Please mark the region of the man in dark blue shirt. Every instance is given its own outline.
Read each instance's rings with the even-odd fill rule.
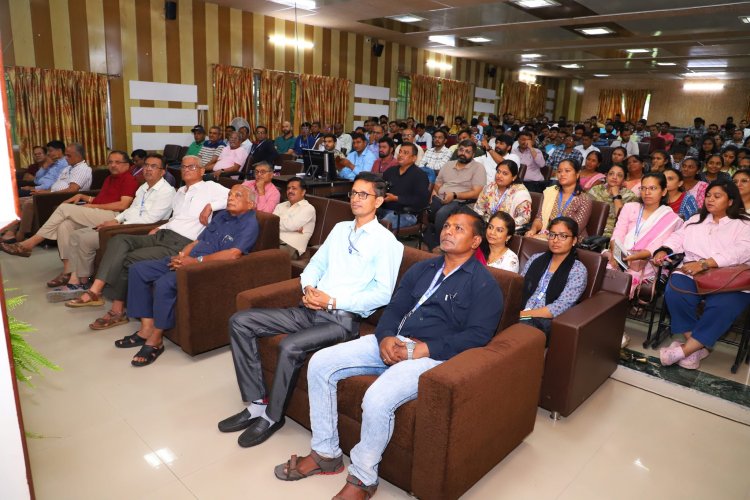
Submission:
[[[208,226],[200,233],[197,240],[187,245],[178,255],[157,260],[148,260],[135,263],[129,268],[127,305],[129,316],[141,319],[141,327],[139,331],[115,342],[116,347],[142,347],[131,362],[135,366],[143,366],[153,363],[164,350],[162,339],[164,330],[172,329],[175,324],[174,309],[177,296],[177,283],[176,270],[182,267],[196,265],[211,261],[234,260],[249,252],[256,242],[259,231],[254,209],[254,192],[242,185],[234,185],[229,193],[226,210],[216,212]]]
[[[302,156],[304,149],[312,149],[317,139],[317,137],[311,134],[311,125],[308,121],[301,124],[300,130],[300,134],[295,140],[293,148],[294,151],[297,156]]]
[[[368,335],[321,350],[312,357],[308,367],[308,385],[312,435],[312,453],[306,457],[295,458],[276,467],[275,474],[280,480],[294,480],[318,473],[333,473],[343,471],[342,451],[338,445],[336,394],[338,380],[361,375],[378,375],[377,379],[368,389],[363,398],[361,440],[350,452],[351,464],[346,484],[338,495],[349,499],[366,492],[367,499],[376,491],[378,483],[378,464],[389,441],[397,408],[417,397],[418,381],[421,374],[467,349],[484,346],[491,340],[497,328],[503,307],[503,296],[498,284],[485,267],[473,256],[482,239],[483,222],[470,208],[460,206],[447,220],[440,235],[441,249],[445,256],[416,263],[407,271],[378,324],[374,335]]]

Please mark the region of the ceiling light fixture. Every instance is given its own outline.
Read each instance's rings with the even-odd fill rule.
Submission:
[[[651,51],[648,49],[644,49],[638,48],[640,49],[626,49],[626,52],[633,54],[642,53],[647,53]]]
[[[611,29],[606,27],[588,27],[586,28],[575,28],[575,30],[587,36],[599,36],[612,34],[615,32]]]
[[[425,20],[424,18],[411,14],[405,14],[403,15],[389,16],[386,18],[405,23],[414,23]]]
[[[296,47],[302,49],[311,49],[315,46],[313,42],[301,39],[288,38],[282,35],[273,35],[269,37],[270,42],[275,45]]]
[[[519,74],[519,81],[532,84],[536,83],[536,76],[534,73],[526,71],[520,71]]]
[[[571,64],[569,64],[559,65],[563,68],[568,69],[579,69],[583,67],[579,64],[575,63]]]
[[[270,2],[291,7],[294,7],[309,10],[314,10],[317,6],[315,1],[311,0],[269,0]]]
[[[722,72],[695,72],[683,73],[682,76],[689,78],[711,78],[722,77],[726,75],[726,72],[720,71]]]
[[[527,63],[522,65],[525,67],[539,68],[539,64],[531,63]]]
[[[489,42],[492,40],[491,39],[479,36],[480,37],[465,37],[464,39],[471,42],[478,43],[484,43]]]
[[[542,57],[542,55],[540,54],[534,53],[530,53],[528,54],[522,54],[521,57],[523,59],[534,59]]]
[[[670,62],[657,62],[656,64],[659,66],[676,66],[677,64],[678,63]]]
[[[739,16],[739,20],[743,23],[748,24],[750,24],[750,16]]]
[[[691,82],[683,84],[683,90],[688,91],[718,91],[723,90],[725,85],[723,83],[715,82]]]
[[[594,77],[605,78],[611,76],[608,74],[593,74]]]
[[[426,64],[428,68],[440,69],[448,71],[452,70],[453,67],[452,64],[443,62],[436,61],[432,59],[426,60]]]
[[[552,0],[514,0],[514,3],[520,7],[527,9],[531,9],[560,6],[559,2]]]
[[[455,36],[451,35],[436,35],[434,36],[428,36],[429,41],[435,43],[452,47],[456,47],[456,41]]]
[[[573,86],[572,89],[574,91],[577,93],[582,93],[584,92],[584,88],[581,86]]]

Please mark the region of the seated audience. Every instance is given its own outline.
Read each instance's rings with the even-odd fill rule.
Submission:
[[[665,169],[672,167],[671,159],[667,152],[663,150],[656,150],[651,153],[650,160],[651,160],[649,172],[664,172]]]
[[[177,192],[173,199],[172,215],[166,223],[151,230],[148,235],[135,235],[119,234],[110,239],[97,271],[96,278],[89,288],[79,297],[65,303],[66,307],[97,307],[105,304],[101,294],[113,301],[111,310],[88,326],[95,331],[127,323],[128,319],[125,310],[128,270],[132,263],[142,260],[152,260],[175,255],[187,245],[196,239],[208,222],[212,212],[225,209],[229,190],[216,182],[202,180],[204,172],[198,157],[185,155],[182,160],[182,179],[185,184]]]
[[[249,155],[252,159],[250,164],[254,165],[261,162],[264,162],[270,165],[272,169],[278,154],[273,142],[268,137],[268,132],[266,127],[262,125],[256,127],[255,132],[256,141],[250,144]]]
[[[22,203],[21,208],[26,210],[24,219],[24,211],[21,220],[16,227],[10,226],[6,228],[6,237],[16,229],[16,242],[3,241],[0,245],[0,249],[9,254],[24,257],[30,257],[32,249],[47,238],[52,240],[57,239],[57,227],[67,219],[66,214],[79,207],[72,206],[76,203],[81,202],[91,203],[94,197],[87,195],[78,194],[66,200],[55,211],[47,222],[38,230],[37,234],[25,241],[26,233],[30,231],[34,218],[34,208],[31,202],[25,202],[26,206]],[[68,164],[61,170],[60,175],[50,188],[49,191],[35,190],[34,195],[44,192],[63,193],[74,193],[88,189],[91,185],[91,169],[84,158],[86,153],[81,144],[72,143],[65,150],[65,158]],[[67,237],[70,229],[67,224],[63,230],[63,238]],[[128,160],[124,166],[126,173],[131,164]],[[132,201],[133,194],[138,186],[136,184],[130,196]],[[123,153],[125,158],[129,157],[127,153]]]
[[[530,230],[525,235],[529,237],[536,237],[540,239],[547,239],[548,233],[549,221],[555,218],[565,216],[575,220],[581,230],[576,232],[576,236],[585,239],[587,235],[585,229],[591,214],[592,206],[592,201],[582,190],[579,183],[579,178],[581,166],[573,160],[563,160],[558,167],[558,184],[546,188],[543,192],[543,201]]]
[[[725,149],[728,147],[733,146],[737,148],[743,147],[744,143],[744,130],[738,127],[733,130],[731,135],[731,139],[724,144],[723,149]]]
[[[660,131],[657,137],[663,138],[665,142],[665,149],[670,149],[675,138],[675,136],[670,133],[670,123],[665,121],[661,125]]]
[[[624,186],[625,176],[625,168],[622,164],[616,163],[610,167],[604,184],[598,184],[588,191],[587,194],[592,200],[607,203],[610,208],[606,225],[604,231],[601,236],[608,238],[611,237],[618,215],[624,204],[636,201],[638,198],[635,194]]]
[[[490,216],[486,226],[485,239],[481,247],[484,258],[488,266],[507,271],[517,273],[519,272],[519,263],[518,256],[511,250],[507,246],[515,232],[516,225],[512,216],[504,211],[498,210]]]
[[[448,131],[448,135],[457,135],[461,129],[461,125],[464,119],[460,116],[456,116],[453,123]]]
[[[401,133],[401,138],[400,142],[394,151],[394,157],[398,158],[399,153],[401,145],[406,142],[414,143],[415,139],[415,133],[413,129],[406,127]],[[418,148],[418,153],[417,164],[422,164],[425,152],[422,148]]]
[[[533,146],[532,134],[527,131],[522,131],[517,136],[518,145],[510,151],[518,156],[520,163],[527,166],[524,181],[530,191],[541,191],[547,185],[540,170],[545,166],[545,158],[541,151]]]
[[[699,207],[695,198],[685,190],[683,183],[683,174],[678,170],[672,167],[666,167],[663,172],[666,178],[667,184],[667,203],[674,212],[683,220],[689,219],[694,213],[698,211]]]
[[[606,176],[598,171],[603,161],[602,153],[598,151],[591,151],[586,155],[583,165],[579,181],[583,190],[588,191],[597,185],[603,184],[606,180]]]
[[[721,292],[704,295],[699,295],[693,277],[703,271],[750,263],[750,218],[741,211],[742,199],[736,186],[729,181],[722,179],[710,183],[704,207],[666,240],[663,247],[655,252],[654,261],[658,266],[674,253],[684,253],[685,257],[678,268],[671,276],[665,292],[665,302],[671,317],[671,332],[684,335],[685,343],[676,341],[660,350],[661,365],[667,366],[677,363],[685,369],[699,369],[701,360],[708,356],[715,342],[728,331],[735,320],[750,304],[750,293],[737,292]],[[697,308],[704,301],[703,313],[698,316]]]
[[[485,184],[486,176],[483,165],[473,159],[477,145],[468,138],[459,143],[457,151],[459,159],[446,163],[441,169],[434,184],[431,199],[431,218],[434,222],[433,226],[428,227],[424,236],[430,251],[439,245],[440,231],[448,216],[457,206],[466,200],[473,201],[479,196]]]
[[[709,184],[699,179],[700,164],[696,158],[689,157],[684,159],[680,166],[680,170],[683,176],[683,186],[686,192],[690,194],[694,197],[699,208],[703,206],[706,190]]]
[[[131,152],[130,159],[131,163],[129,170],[130,174],[135,178],[138,184],[142,184],[145,179],[143,171],[146,157],[148,154],[145,150],[141,149],[136,149]]]
[[[633,139],[631,130],[627,128],[623,128],[620,132],[620,136],[617,140],[613,141],[610,145],[612,147],[623,147],[626,151],[625,156],[634,155],[639,155],[639,147],[637,142],[630,139]]]
[[[281,128],[281,134],[274,139],[274,146],[279,154],[295,154],[294,147],[296,139],[292,132],[291,122],[283,120]]]
[[[206,180],[218,179],[222,173],[239,172],[244,165],[248,155],[248,150],[241,146],[240,136],[238,132],[230,133],[229,146],[223,148],[218,156],[201,168],[210,173],[206,175]]]
[[[716,180],[720,180],[727,181],[731,180],[731,176],[727,173],[722,171],[724,167],[724,158],[719,154],[713,154],[708,156],[705,162],[703,171],[700,172],[699,179],[707,183],[710,183]]]
[[[249,154],[252,144],[250,137],[250,130],[249,125],[240,127],[238,131],[240,143],[240,146],[245,149],[248,154]]]
[[[416,133],[415,142],[417,146],[425,150],[432,148],[432,134],[426,131],[426,127],[424,123],[418,123],[415,128],[416,128]]]
[[[370,172],[380,175],[392,167],[400,165],[398,161],[394,156],[395,145],[390,137],[386,136],[380,139],[378,144],[379,148],[377,158],[373,164]]]
[[[352,138],[350,134],[344,132],[344,128],[342,123],[336,123],[333,127],[333,132],[336,139],[336,143],[335,148],[340,151],[345,155],[352,151]]]
[[[587,282],[587,272],[585,266],[578,260],[575,247],[578,240],[579,226],[575,220],[564,216],[558,216],[551,220],[547,229],[549,249],[545,252],[532,255],[526,263],[522,274],[525,278],[522,301],[524,309],[520,312],[520,321],[544,331],[548,344],[552,320],[574,306],[585,290]]]
[[[737,171],[733,177],[733,182],[737,187],[742,199],[743,209],[744,213],[750,213],[750,169],[742,169]]]
[[[512,160],[504,160],[497,165],[495,176],[492,183],[487,184],[483,189],[474,205],[474,209],[485,221],[489,221],[490,217],[499,211],[509,214],[514,220],[514,226],[519,228],[527,226],[530,222],[531,212],[531,198],[529,192],[518,176],[518,165]]]
[[[462,129],[458,134],[457,141],[454,145],[449,148],[452,152],[451,161],[456,161],[458,153],[458,146],[461,142],[465,140],[469,140],[473,142],[477,146],[474,154],[474,158],[482,157],[486,154],[485,150],[476,139],[476,138],[469,129]]]
[[[323,124],[321,135],[320,133],[319,136],[313,148],[313,149],[321,151],[323,150],[323,140],[325,136],[329,134],[333,134],[333,128],[331,124]],[[335,134],[334,137],[335,140]]]
[[[293,148],[294,152],[297,156],[302,156],[304,149],[313,149],[314,145],[318,138],[317,135],[311,135],[311,124],[308,122],[303,122],[300,128],[300,135],[295,139]]]
[[[486,345],[493,337],[502,314],[503,296],[494,278],[473,256],[482,239],[482,221],[467,208],[448,219],[441,235],[441,247],[445,255],[414,264],[405,274],[377,326],[375,333],[322,350],[314,355],[308,367],[308,382],[312,435],[311,452],[307,456],[290,460],[276,467],[274,473],[281,480],[297,480],[321,473],[335,473],[344,469],[343,453],[338,444],[336,391],[339,381],[357,375],[374,375],[378,377],[367,390],[363,399],[361,439],[350,451],[351,462],[346,483],[336,498],[368,499],[374,495],[378,486],[378,465],[391,438],[396,411],[402,405],[417,398],[420,375],[468,349]],[[441,300],[443,296],[452,296],[461,307],[453,307],[454,301]]]
[[[623,147],[616,147],[612,149],[611,158],[611,164],[620,163],[618,164],[626,165],[626,160],[628,156],[627,150]]]
[[[386,170],[383,177],[389,187],[383,204],[378,210],[378,217],[382,220],[386,220],[397,230],[402,227],[416,225],[418,212],[426,207],[429,201],[429,181],[426,174],[415,165],[418,147],[412,143],[404,142],[401,146],[396,167]],[[381,141],[391,139],[385,137]]]
[[[227,143],[232,132],[235,132],[237,129],[232,125],[226,125],[224,131],[224,141]]]
[[[645,169],[645,165],[642,157],[638,155],[632,155],[627,158],[627,168],[628,172],[625,183],[625,186],[638,196],[640,196],[641,179],[643,176]]]
[[[237,312],[230,320],[230,342],[240,393],[247,407],[217,424],[221,432],[234,432],[246,429],[238,438],[239,446],[250,447],[262,443],[285,424],[284,410],[301,366],[309,353],[358,336],[360,322],[389,301],[395,286],[404,246],[376,220],[376,210],[384,201],[386,186],[381,178],[369,172],[362,172],[355,180],[349,197],[355,220],[337,223],[301,275],[302,306],[286,309],[250,309]],[[274,336],[282,332],[290,334],[279,344],[279,358],[271,391],[266,389],[257,344],[258,338]],[[365,140],[359,136],[354,142]]]
[[[452,153],[450,149],[445,146],[447,138],[447,133],[442,129],[438,129],[432,134],[433,142],[433,147],[425,151],[421,161],[417,162],[422,170],[428,177],[430,183],[434,183],[438,173],[445,163],[450,160]]]
[[[320,141],[322,145],[322,151],[329,152],[334,152],[334,160],[344,159],[347,157],[342,151],[337,148],[338,143],[335,134],[327,133],[322,136]]]
[[[163,156],[156,154],[147,155],[144,171],[145,181],[137,190],[133,201],[128,208],[112,219],[101,223],[93,227],[83,227],[74,231],[70,238],[70,254],[68,276],[64,271],[58,282],[62,282],[67,278],[67,285],[61,286],[47,293],[48,302],[58,302],[79,297],[88,287],[88,282],[94,270],[94,261],[100,243],[99,232],[103,228],[125,224],[151,224],[168,218],[172,210],[172,204],[175,193],[174,188],[168,184],[164,176],[165,166]],[[51,281],[48,285],[56,285],[56,281]]]
[[[253,207],[253,192],[243,185],[234,185],[229,192],[226,210],[216,212],[208,226],[201,232],[197,239],[186,246],[175,256],[168,256],[161,259],[134,262],[129,269],[127,302],[130,316],[139,319],[141,324],[139,330],[115,342],[117,348],[141,347],[131,361],[132,366],[141,367],[153,363],[164,351],[163,332],[175,327],[175,306],[177,298],[177,269],[198,265],[204,262],[215,262],[235,260],[248,253],[256,242],[259,230]]]
[[[19,196],[23,197],[38,193],[52,192],[52,188],[59,178],[69,165],[67,158],[67,149],[63,141],[55,140],[46,144],[47,155],[51,164],[48,168],[40,170],[37,175],[33,186],[26,186],[19,189]],[[60,190],[68,189],[67,185],[61,188],[62,183],[58,183],[56,187]],[[85,182],[83,178],[78,181]],[[80,169],[79,173],[86,169]],[[86,154],[81,154],[82,158]]]
[[[593,137],[591,132],[585,132],[581,138],[581,144],[575,147],[576,150],[580,152],[582,157],[585,158],[589,155],[588,154],[594,151],[599,152],[599,149],[593,145]]]
[[[647,122],[644,118],[636,122],[635,128],[633,132],[633,136],[636,142],[644,142],[644,139],[650,138],[650,131],[646,127]]]
[[[218,156],[227,145],[227,143],[222,139],[221,130],[218,126],[212,126],[209,130],[208,139],[203,142],[198,156],[199,156],[201,165],[204,166],[218,158]]]
[[[730,145],[723,148],[721,155],[724,161],[724,165],[722,169],[722,172],[726,173],[731,176],[732,176],[737,169],[737,159],[739,148],[733,145]]]
[[[199,155],[202,146],[206,139],[206,131],[202,125],[199,124],[191,129],[191,133],[193,133],[194,141],[190,144],[186,153],[188,155]]]
[[[574,136],[568,135],[563,140],[563,147],[555,150],[550,154],[546,162],[546,166],[551,170],[551,177],[556,178],[556,172],[560,162],[564,160],[574,160],[583,165],[584,159],[580,151],[575,148],[575,140]],[[528,170],[525,179],[529,179]],[[540,172],[538,177],[543,180]]]
[[[291,259],[298,259],[300,255],[304,254],[315,227],[316,219],[315,209],[305,198],[307,186],[303,178],[293,177],[287,182],[286,193],[287,201],[278,204],[272,213],[280,218],[280,248],[288,253]]]
[[[475,159],[484,165],[487,178],[486,184],[495,182],[496,169],[499,164],[506,160],[510,160],[516,163],[520,169],[521,162],[518,156],[510,152],[513,144],[513,138],[507,135],[501,135],[494,140],[494,146],[490,149],[490,144],[486,137],[482,141],[483,146],[486,150],[486,154]]]
[[[259,211],[268,213],[272,213],[280,201],[280,193],[277,187],[273,183],[273,167],[265,161],[253,164],[254,172],[254,180],[246,181],[241,184],[247,187],[253,192],[253,208]]]
[[[686,148],[685,155],[692,157],[698,157],[698,150],[695,143],[695,137],[703,137],[699,136],[685,135],[680,144]]]
[[[371,171],[373,164],[377,158],[367,148],[367,143],[364,135],[355,132],[352,136],[352,141],[353,150],[347,156],[347,158],[336,161],[336,167],[338,170],[338,176],[345,179],[354,180],[357,175],[362,172]]]
[[[698,154],[698,159],[702,166],[705,166],[707,159],[711,156],[715,154],[719,154],[720,151],[713,136],[704,136],[701,143],[701,148]]]
[[[43,146],[34,146],[32,149],[32,155],[34,162],[28,166],[23,172],[17,172],[17,182],[18,186],[34,186],[38,184],[38,180],[46,173],[48,168],[52,165],[52,161],[47,154],[47,149]]]
[[[373,155],[376,159],[378,157],[379,147],[379,141],[384,135],[383,127],[381,125],[371,122],[371,128],[368,136],[367,137],[367,148]]]
[[[700,117],[695,117],[694,120],[693,127],[689,127],[686,131],[686,135],[694,137],[701,137],[706,134],[705,120]]]

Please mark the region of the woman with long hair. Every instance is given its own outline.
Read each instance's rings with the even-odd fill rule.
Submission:
[[[736,172],[733,177],[733,182],[737,187],[741,197],[743,206],[743,211],[746,213],[750,213],[750,169],[741,169]]]
[[[654,263],[659,266],[673,254],[684,253],[683,261],[671,276],[665,294],[665,302],[671,316],[671,332],[684,335],[685,342],[673,341],[671,345],[660,350],[661,365],[667,366],[677,363],[685,369],[699,369],[701,360],[710,355],[709,350],[719,338],[727,332],[735,320],[750,304],[750,294],[737,291],[699,295],[693,278],[698,274],[711,269],[728,267],[750,263],[750,218],[742,210],[742,199],[738,188],[730,181],[720,179],[709,184],[704,206],[699,213],[690,218],[682,228],[674,232],[654,254]],[[698,317],[696,310],[701,301],[705,301],[702,314]]]
[[[587,237],[585,228],[591,215],[592,201],[582,190],[579,183],[579,178],[581,166],[576,160],[567,159],[561,161],[558,166],[557,175],[558,184],[547,188],[543,192],[543,200],[539,212],[526,236],[535,237],[542,239],[547,239],[549,221],[558,217],[565,216],[573,218],[577,223],[580,230],[580,239]]]
[[[651,153],[650,160],[651,158],[650,171],[653,172],[663,172],[667,168],[672,166],[671,159],[667,152],[663,150],[656,150]]]
[[[702,207],[704,202],[706,190],[709,184],[704,181],[700,180],[699,175],[701,168],[697,158],[689,157],[684,159],[680,167],[680,170],[683,176],[683,186],[686,192],[692,195],[696,200],[698,207]]]
[[[731,181],[731,176],[722,171],[724,167],[724,158],[719,154],[714,154],[707,157],[703,170],[699,175],[699,179],[708,183],[718,180]]]
[[[512,216],[503,211],[498,211],[491,215],[487,224],[484,241],[481,247],[487,266],[516,273],[519,273],[519,262],[518,257],[513,251],[508,248],[508,244],[515,232],[515,222]]]
[[[692,215],[698,211],[699,207],[695,198],[690,194],[685,191],[683,174],[678,170],[668,166],[663,172],[667,181],[667,203],[670,207],[681,219],[685,220],[689,219]]]
[[[605,175],[597,171],[604,160],[600,151],[591,151],[586,157],[580,175],[579,181],[583,190],[588,191],[595,186],[605,182]]]
[[[684,145],[686,148],[686,156],[698,156],[698,150],[695,146],[695,138],[690,135],[686,135],[683,139],[680,144]]]
[[[701,139],[701,145],[700,149],[698,153],[698,159],[702,166],[709,156],[719,153],[719,148],[717,147],[715,139],[711,136],[707,135]]]
[[[594,186],[587,194],[592,200],[607,203],[610,207],[607,223],[602,236],[610,238],[620,211],[625,204],[633,201],[637,201],[638,197],[631,191],[624,186],[626,172],[625,168],[622,164],[616,163],[611,166],[606,177],[605,183]]]
[[[721,154],[724,164],[722,171],[726,173],[732,177],[737,169],[738,147],[734,145],[729,145],[724,148]]]
[[[619,146],[613,149],[611,155],[611,163],[614,164],[616,163],[625,164],[627,156],[627,151],[625,147]]]
[[[512,216],[517,227],[527,226],[530,222],[531,214],[531,198],[528,190],[518,176],[519,166],[512,160],[504,160],[498,164],[496,168],[495,181],[486,185],[479,196],[474,206],[474,210],[488,222],[490,216],[498,211],[506,212]]]
[[[632,155],[627,158],[627,175],[625,183],[625,186],[638,196],[640,196],[641,177],[643,177],[645,165],[642,157],[638,155]]]
[[[575,305],[585,290],[587,282],[587,274],[585,266],[578,260],[575,248],[579,235],[579,227],[575,220],[564,216],[553,219],[548,225],[548,251],[531,256],[525,266],[521,274],[525,277],[522,302],[524,307],[520,314],[520,320],[545,332],[548,343],[552,320]]]

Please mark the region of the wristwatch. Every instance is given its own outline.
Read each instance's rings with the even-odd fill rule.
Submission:
[[[709,269],[709,267],[710,267],[705,259],[700,259],[699,262],[703,271],[705,271]]]
[[[197,263],[202,263],[203,261],[204,256],[200,256],[195,259],[199,262]]]
[[[622,195],[617,195],[612,197],[612,201],[618,200],[622,200],[623,199]]]
[[[327,306],[327,310],[330,311],[334,310],[333,309],[334,298],[330,297]]]
[[[407,350],[407,358],[408,360],[412,360],[415,347],[416,347],[416,342],[415,342],[411,340],[407,340],[405,343]]]
[[[456,192],[453,192],[454,200],[458,200],[459,199]]]

